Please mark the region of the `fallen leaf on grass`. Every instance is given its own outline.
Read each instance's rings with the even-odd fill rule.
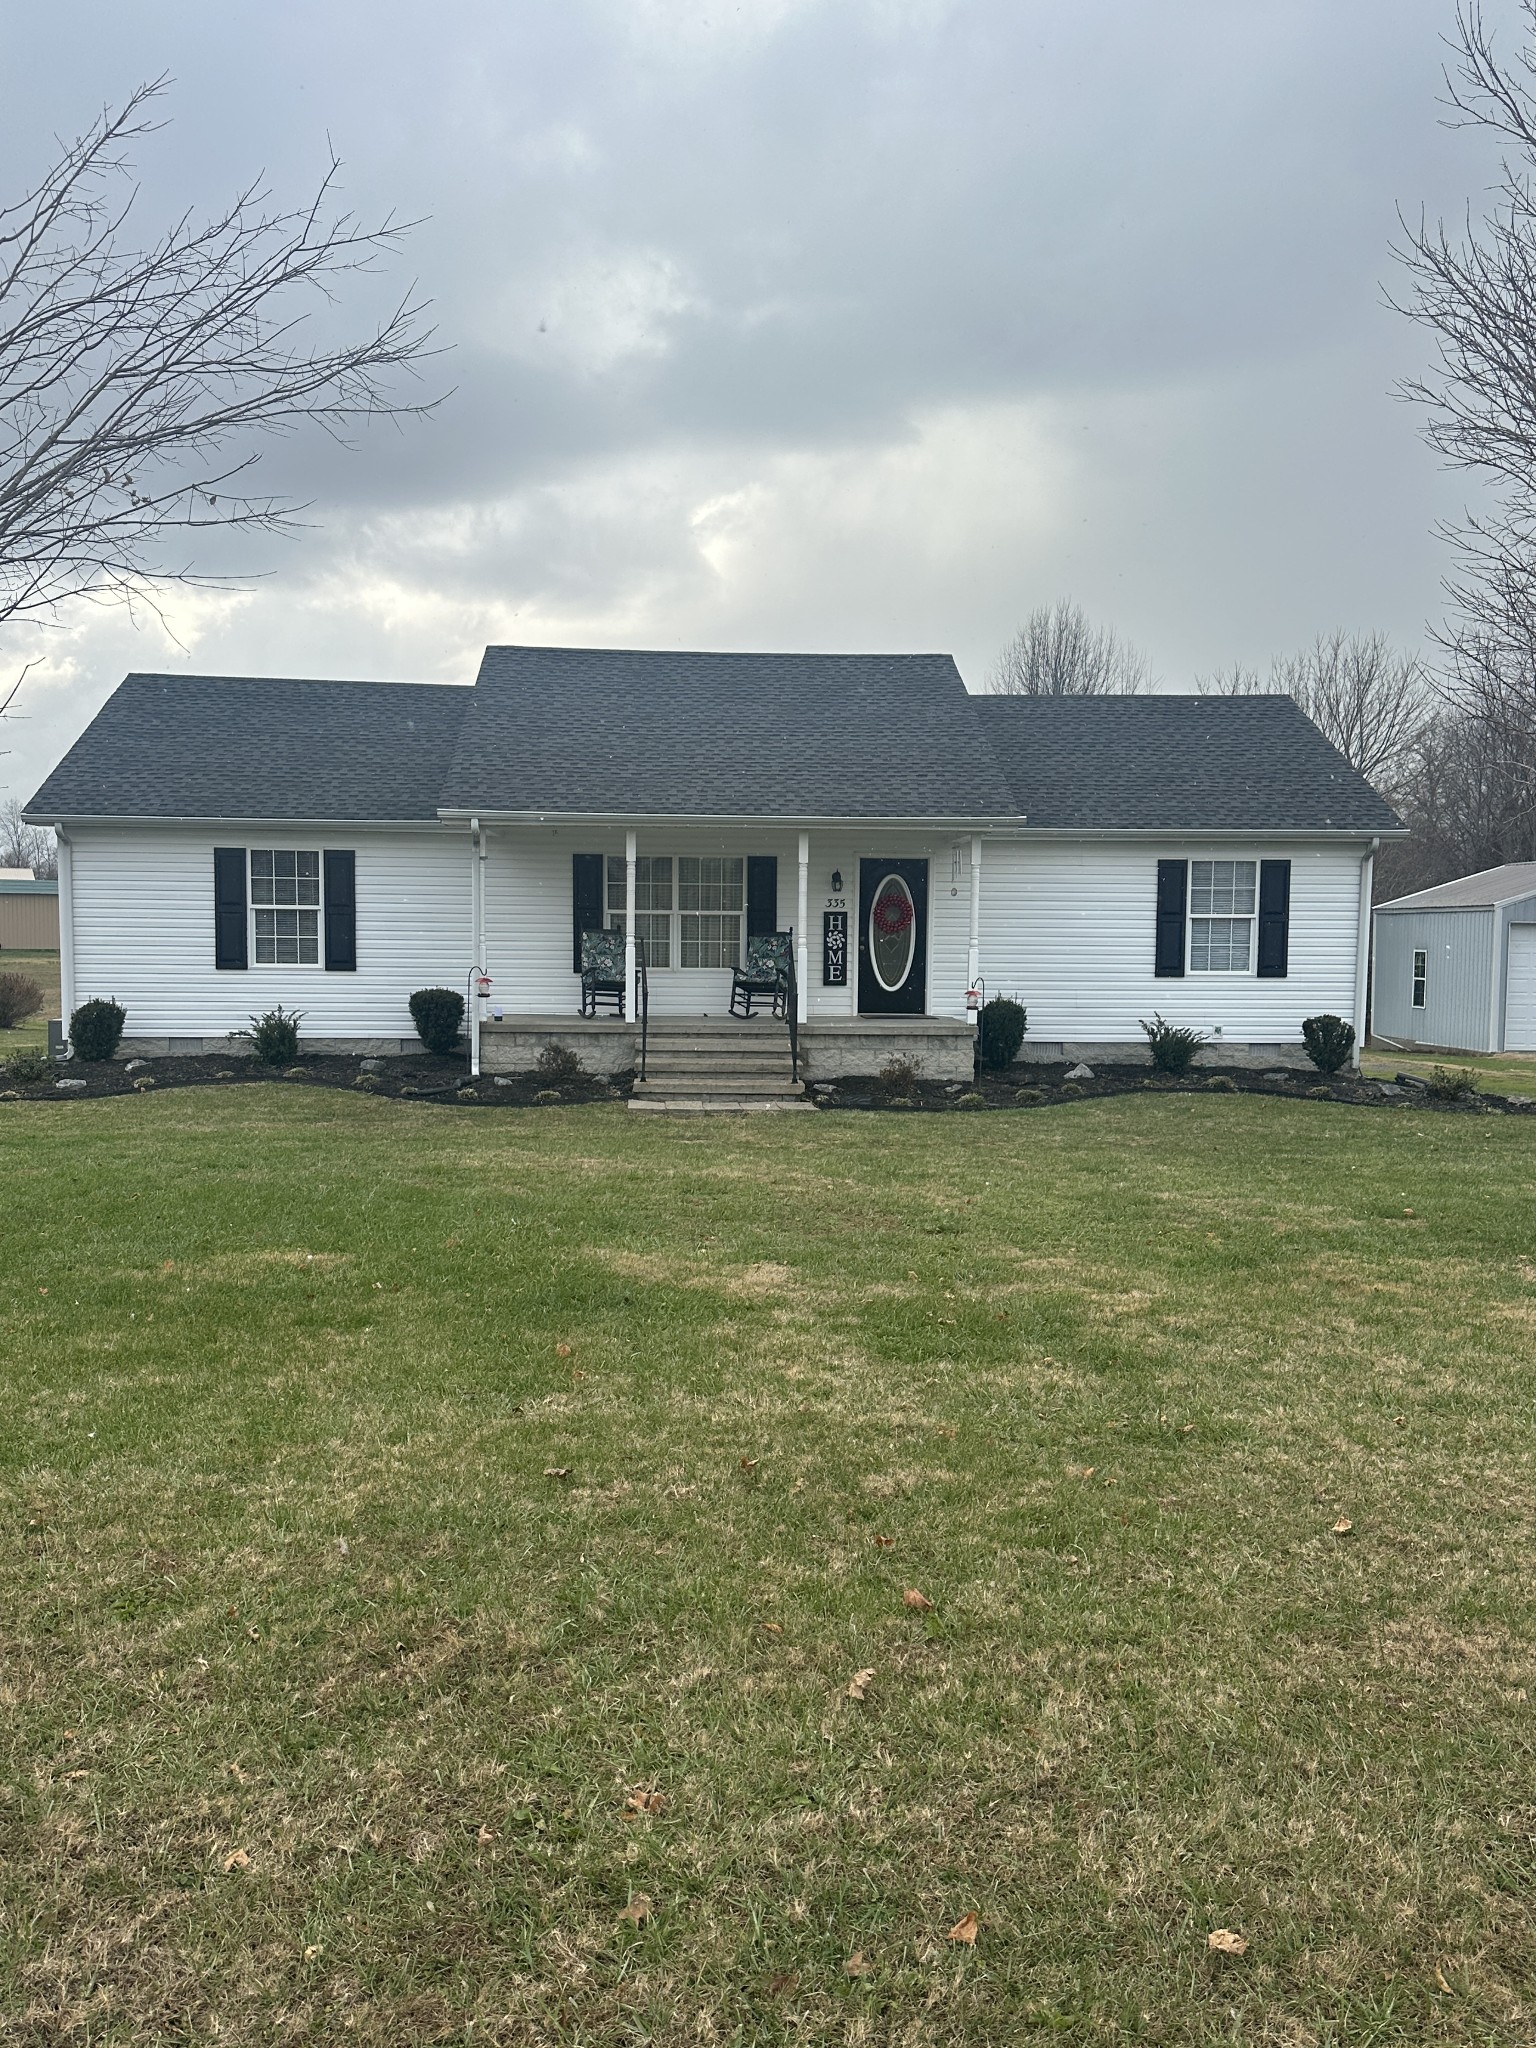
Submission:
[[[628,1922],[638,1927],[652,1916],[653,1909],[651,1898],[642,1892],[634,1895],[627,1906],[619,1913],[618,1918],[621,1922]]]
[[[625,1800],[625,1819],[641,1815],[656,1815],[664,1811],[668,1803],[666,1795],[658,1790],[642,1788],[631,1791]]]
[[[1332,1532],[1336,1535],[1345,1535],[1352,1532],[1353,1524],[1348,1517],[1340,1517],[1333,1526]]]
[[[974,1946],[977,1941],[979,1929],[979,1916],[974,1910],[963,1915],[949,1930],[946,1939],[952,1943]]]
[[[856,1701],[862,1701],[866,1699],[868,1689],[875,1677],[875,1669],[872,1667],[855,1673],[847,1688],[847,1697]]]
[[[303,1958],[306,1962],[313,1960],[323,1953],[323,1944],[308,1944],[303,1951]]]
[[[910,1610],[922,1612],[932,1610],[934,1605],[919,1589],[909,1587],[903,1592],[903,1606]]]
[[[484,1844],[492,1842],[496,1839],[496,1832],[487,1825],[481,1824],[478,1829],[476,1838],[479,1843]]]
[[[771,1998],[780,1999],[790,1996],[799,1988],[799,1974],[792,1972],[778,1972],[768,1980],[767,1993]]]
[[[565,1467],[550,1467],[544,1469],[544,1476],[562,1480],[571,1476],[571,1468]]]
[[[739,1460],[740,1470],[744,1473],[749,1474],[757,1469],[759,1459],[742,1456]]]
[[[844,1973],[851,1978],[861,1978],[870,1975],[872,1966],[861,1951],[857,1951],[844,1963]]]
[[[766,1621],[760,1624],[764,1632],[776,1637],[782,1636],[784,1632],[782,1624]]]
[[[1067,1468],[1069,1476],[1085,1480],[1094,1476],[1097,1468],[1093,1466],[1072,1466]]]
[[[887,1548],[894,1547],[895,1539],[888,1536],[876,1534],[873,1539],[876,1547]]]
[[[223,1860],[223,1870],[227,1874],[237,1869],[245,1869],[249,1867],[251,1859],[246,1851],[241,1849],[233,1852]]]
[[[1453,1988],[1446,1978],[1441,1968],[1437,1965],[1434,1974],[1436,1983],[1439,1989],[1448,1994],[1453,1994]]]
[[[568,1357],[572,1355],[573,1346],[566,1342],[558,1342],[555,1347],[555,1354],[559,1357]]]
[[[253,1625],[248,1625],[245,1630],[246,1637],[253,1641],[259,1641],[260,1637],[259,1630]]]
[[[90,1775],[87,1768],[78,1768],[65,1773],[62,1781],[68,1783],[85,1779]]]
[[[239,1783],[244,1784],[248,1782],[248,1775],[238,1763],[231,1762],[225,1766],[226,1773]]]
[[[1208,1951],[1226,1955],[1241,1956],[1247,1952],[1249,1944],[1246,1938],[1235,1932],[1224,1928],[1211,1931],[1207,1939]]]

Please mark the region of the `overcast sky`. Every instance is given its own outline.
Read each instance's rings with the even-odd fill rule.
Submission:
[[[14,629],[0,641],[6,674],[42,650],[0,765],[0,791],[27,795],[127,669],[468,681],[486,640],[746,649],[951,650],[971,687],[1033,604],[1069,596],[1145,650],[1166,689],[1233,660],[1262,665],[1336,624],[1420,642],[1444,565],[1432,523],[1460,509],[1468,487],[1437,469],[1393,383],[1425,362],[1424,337],[1384,305],[1396,209],[1458,215],[1497,169],[1486,142],[1439,126],[1437,92],[1454,0],[450,0],[41,7],[6,0],[0,190],[11,197],[102,104],[168,70],[167,131],[141,147],[145,232],[185,206],[212,207],[263,168],[281,200],[307,197],[335,145],[357,210],[423,216],[400,269],[434,299],[453,395],[429,422],[374,431],[354,453],[289,441],[267,451],[267,483],[314,498],[308,532],[243,554],[263,576],[248,594],[173,596],[169,625],[91,610],[48,637]]]

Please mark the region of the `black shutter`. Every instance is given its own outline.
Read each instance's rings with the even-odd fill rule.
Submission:
[[[246,848],[215,847],[214,852],[215,937],[215,969],[247,969],[249,964],[246,883]]]
[[[606,871],[606,856],[599,854],[573,854],[573,972],[581,972],[581,940],[583,932],[603,929],[605,921]]]
[[[747,937],[774,935],[778,928],[777,861],[776,856],[748,856],[746,866]]]
[[[1265,860],[1260,863],[1258,901],[1257,976],[1261,978],[1286,978],[1288,971],[1288,929],[1291,865],[1290,860]]]
[[[1188,863],[1181,859],[1158,860],[1155,956],[1155,976],[1162,978],[1182,978],[1185,973],[1185,941]]]
[[[356,971],[356,931],[355,854],[350,850],[326,850],[323,854],[324,886],[324,966],[327,971]]]

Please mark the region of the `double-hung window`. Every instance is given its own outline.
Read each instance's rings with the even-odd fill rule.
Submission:
[[[636,936],[645,943],[647,969],[733,969],[740,963],[745,909],[745,860],[741,856],[638,856],[636,862]],[[625,923],[625,861],[609,855],[606,868],[606,907],[608,928],[623,931]]]
[[[1427,952],[1423,950],[1414,950],[1412,958],[1412,988],[1411,1007],[1418,1010],[1424,1009],[1426,1005],[1427,975]]]
[[[254,923],[254,956],[256,964],[319,964],[321,888],[319,851],[250,849],[250,894]]]
[[[1257,863],[1250,861],[1193,860],[1190,867],[1190,971],[1195,972],[1247,973],[1252,965]]]
[[[674,903],[673,859],[669,856],[640,856],[636,862],[636,937],[644,943],[647,970],[666,969],[673,965],[672,922]],[[609,929],[624,930],[626,909],[626,872],[623,858],[610,856],[607,863],[606,887]]]
[[[744,860],[740,857],[684,857],[679,858],[680,957],[683,968],[731,969],[739,965],[745,901]]]

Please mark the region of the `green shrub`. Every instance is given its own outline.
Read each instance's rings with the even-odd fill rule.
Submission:
[[[1044,1099],[1042,1091],[1038,1087],[1026,1086],[1020,1088],[1015,1092],[1014,1099],[1015,1103],[1022,1107],[1038,1106]]]
[[[1356,1036],[1354,1027],[1344,1019],[1330,1013],[1324,1013],[1304,1020],[1301,1027],[1305,1048],[1314,1066],[1322,1073],[1331,1075],[1343,1068],[1349,1060]]]
[[[588,1077],[579,1057],[571,1047],[559,1044],[549,1044],[542,1049],[535,1063],[534,1072],[546,1087],[557,1088],[575,1086]]]
[[[1231,1093],[1237,1092],[1237,1084],[1229,1075],[1219,1074],[1210,1078],[1205,1084],[1208,1091],[1214,1092]]]
[[[554,1089],[542,1089],[536,1092],[534,1099],[535,1104],[542,1106],[550,1106],[557,1105],[563,1100],[559,1091]]]
[[[1477,1070],[1467,1067],[1448,1067],[1438,1064],[1432,1070],[1425,1084],[1428,1093],[1440,1100],[1451,1101],[1469,1100],[1478,1094],[1478,1078]]]
[[[1168,1024],[1159,1013],[1154,1013],[1154,1022],[1140,1021],[1140,1026],[1147,1038],[1153,1066],[1157,1071],[1178,1076],[1187,1075],[1197,1054],[1207,1042],[1205,1035],[1197,1031]]]
[[[980,1051],[983,1065],[994,1071],[1004,1071],[1017,1057],[1027,1026],[1027,1010],[1011,999],[999,995],[987,1002],[980,1012]]]
[[[15,971],[0,972],[0,1029],[13,1029],[38,1011],[44,1001],[40,985],[28,975]]]
[[[409,998],[409,1007],[418,1035],[429,1051],[439,1054],[451,1054],[456,1049],[465,1012],[465,999],[458,991],[442,988],[429,988],[415,991]]]
[[[77,1008],[70,1017],[69,1042],[75,1056],[86,1062],[109,1061],[116,1053],[126,1020],[123,1008],[112,999],[93,999]]]
[[[36,1085],[50,1078],[53,1070],[51,1061],[40,1048],[28,1047],[14,1052],[6,1062],[2,1071],[8,1080],[24,1086]]]
[[[303,1013],[287,1013],[280,1005],[271,1011],[252,1017],[249,1029],[238,1035],[249,1043],[255,1056],[262,1064],[274,1067],[285,1067],[295,1062],[298,1051],[298,1029]]]
[[[960,1094],[955,1100],[953,1106],[958,1110],[972,1111],[985,1109],[986,1103],[984,1095],[975,1091]]]
[[[1059,1092],[1064,1096],[1073,1097],[1080,1097],[1083,1089],[1079,1083],[1071,1081],[1064,1081],[1061,1085]]]

